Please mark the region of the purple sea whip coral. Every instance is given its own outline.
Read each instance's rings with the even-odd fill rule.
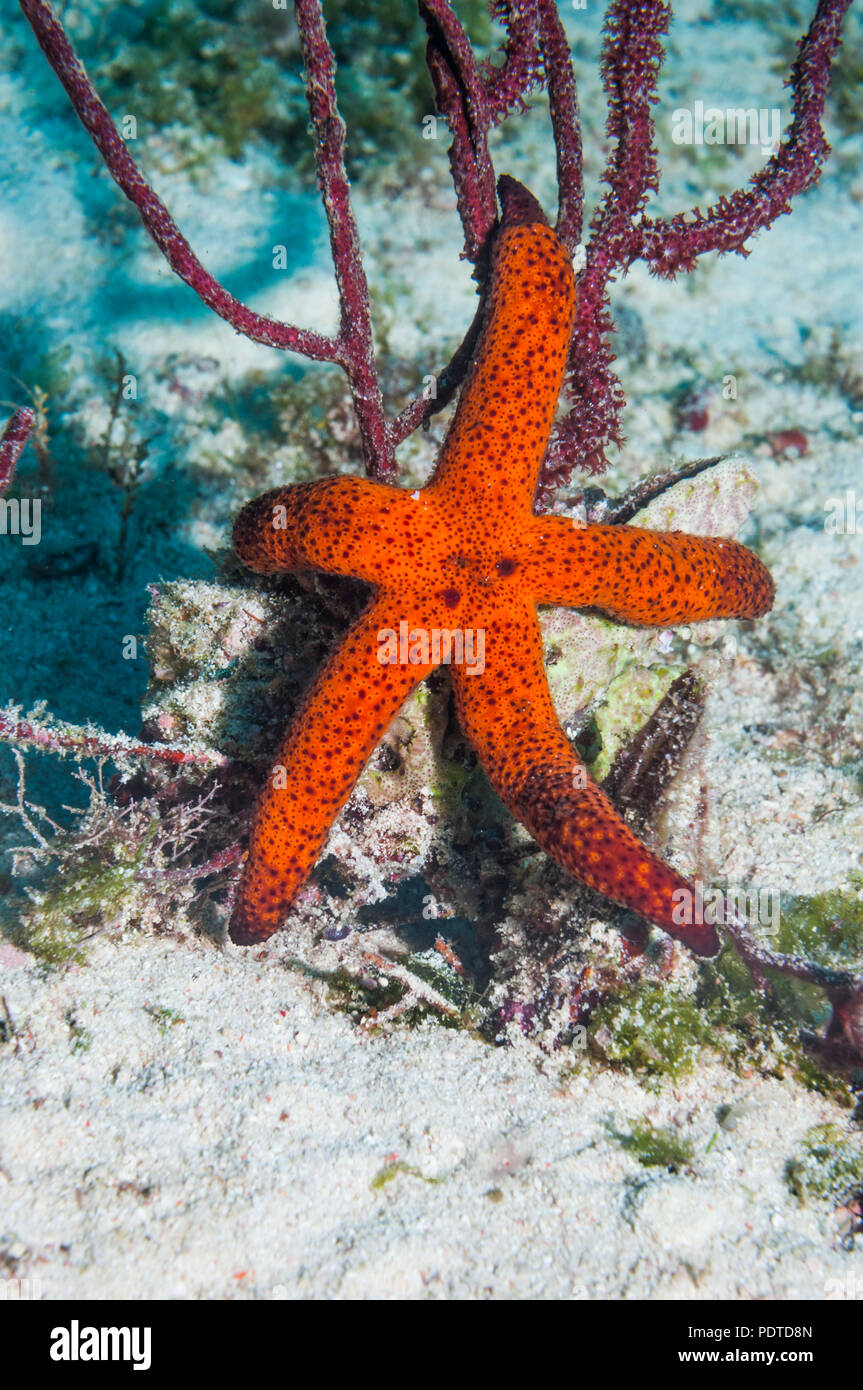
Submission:
[[[0,496],[5,492],[11,481],[18,461],[32,431],[36,420],[35,412],[30,407],[24,407],[15,411],[8,421],[0,439]]]
[[[613,324],[608,304],[608,284],[637,260],[645,261],[653,273],[670,278],[693,269],[699,256],[711,251],[748,253],[750,239],[790,209],[790,200],[816,182],[829,149],[821,124],[834,56],[841,40],[841,22],[852,0],[820,0],[790,75],[793,117],[779,149],[749,184],[703,212],[698,209],[655,220],[644,214],[649,194],[658,190],[659,178],[652,113],[672,6],[663,0],[612,0],[606,15],[602,70],[608,102],[607,133],[612,144],[603,176],[609,190],[593,217],[578,283],[578,301],[565,389],[575,402],[557,426],[544,462],[541,489],[568,479],[575,467],[597,474],[606,466],[605,447],[624,442],[619,423],[624,401],[609,342]],[[557,232],[573,252],[581,241],[583,216],[582,157],[578,105],[568,46],[554,0],[500,0],[492,7],[509,34],[502,68],[476,64],[466,37],[447,0],[419,0],[430,31],[429,62],[440,108],[454,133],[451,160],[465,235],[465,255],[473,262],[495,222],[494,175],[486,144],[490,128],[523,102],[531,87],[541,83],[547,88],[556,149],[559,198]]]
[[[745,188],[702,213],[698,209],[666,219],[650,219],[644,209],[659,179],[652,113],[671,6],[659,0],[613,0],[607,13],[602,63],[611,147],[604,175],[609,190],[592,220],[578,286],[578,304],[565,384],[573,403],[552,436],[539,483],[545,491],[578,468],[600,473],[608,444],[620,444],[623,394],[612,368],[608,284],[639,258],[663,277],[690,270],[707,250],[747,252],[752,236],[790,208],[790,200],[816,180],[828,149],[821,124],[831,67],[849,0],[820,0],[790,76],[793,116],[778,151]],[[320,190],[326,211],[341,312],[338,332],[330,337],[255,313],[226,290],[202,264],[135,163],[46,0],[19,0],[38,41],[113,176],[175,272],[218,314],[251,340],[340,366],[347,376],[357,418],[367,475],[384,481],[396,477],[395,448],[428,416],[429,404],[422,396],[408,403],[396,418],[387,418],[374,353],[369,297],[344,160],[345,130],[336,103],[334,58],[326,36],[320,0],[296,0]],[[556,230],[571,252],[581,244],[583,213],[582,157],[577,96],[568,45],[554,0],[495,0],[491,8],[507,32],[500,63],[478,61],[450,0],[419,0],[428,33],[428,63],[440,112],[452,131],[450,161],[467,257],[482,283],[485,253],[496,223],[495,174],[487,142],[490,129],[523,106],[537,86],[547,91],[556,151],[559,200]],[[754,968],[777,966],[827,987],[845,1020],[860,1013],[846,1004],[858,982],[796,960],[781,960],[755,947],[731,924],[739,949]],[[19,410],[8,424],[0,446],[0,484],[7,484],[33,424],[32,411]],[[483,307],[441,382],[438,404],[452,394],[470,361]],[[25,722],[6,719],[0,736],[28,741]],[[65,740],[44,729],[35,742],[59,749]],[[147,757],[145,744],[123,750]]]
[[[790,200],[816,181],[828,149],[821,122],[842,20],[852,0],[820,0],[790,75],[793,117],[778,150],[749,184],[702,213],[698,208],[663,220],[646,217],[645,207],[659,180],[652,113],[671,9],[666,0],[612,0],[607,13],[602,63],[611,147],[603,178],[609,189],[592,221],[578,286],[578,306],[565,387],[574,402],[558,425],[544,463],[540,488],[566,480],[576,467],[596,474],[605,467],[605,446],[621,443],[622,389],[612,369],[608,284],[639,258],[666,278],[693,269],[698,257],[710,251],[748,253],[749,240],[790,208]],[[345,164],[345,129],[336,100],[334,57],[327,38],[320,0],[296,0],[295,11],[302,45],[319,186],[326,213],[340,305],[339,331],[332,337],[256,314],[226,290],[204,267],[137,166],[46,0],[20,0],[21,9],[116,182],[137,208],[144,225],[176,273],[220,316],[253,341],[342,367],[347,376],[359,427],[366,473],[381,480],[396,477],[395,449],[428,415],[428,401],[418,396],[395,419],[387,419],[375,360],[369,297]],[[490,129],[524,106],[532,90],[545,86],[555,143],[559,197],[556,231],[572,252],[581,243],[583,216],[582,150],[577,96],[569,49],[555,0],[493,0],[491,9],[507,31],[500,65],[479,61],[449,0],[418,0],[429,34],[427,58],[439,109],[453,134],[450,161],[468,261],[479,265],[497,219],[496,177],[487,142]],[[445,400],[468,364],[480,314],[445,380]]]

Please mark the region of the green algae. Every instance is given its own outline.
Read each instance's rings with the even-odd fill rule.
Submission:
[[[857,885],[856,891],[831,890],[812,896],[803,896],[782,902],[776,948],[787,953],[805,955],[817,963],[824,965],[859,967],[863,958],[863,875],[854,878]]]
[[[151,845],[159,830],[159,821],[154,817],[136,846],[117,841],[113,846],[102,843],[100,855],[93,851],[67,863],[63,856],[46,888],[33,895],[39,914],[29,914],[38,924],[31,926],[24,920],[21,933],[21,945],[47,965],[80,964],[85,960],[84,942],[96,926],[111,920],[125,920],[129,914],[131,892],[139,869],[147,861]],[[63,839],[67,848],[74,843],[74,836],[67,834]]]
[[[857,891],[830,890],[821,894],[782,900],[775,948],[783,953],[803,956],[822,966],[859,972],[863,959],[863,901]],[[823,1025],[829,1014],[829,1008],[822,991],[813,985],[774,974],[772,982],[776,995],[786,1015],[804,1028],[814,1029]]]
[[[86,960],[86,952],[84,948],[84,931],[80,928],[73,930],[65,920],[56,921],[48,919],[32,929],[25,928],[15,934],[16,944],[28,951],[45,966],[56,967],[71,965],[82,965]]]
[[[93,1039],[92,1035],[78,1020],[73,1009],[68,1009],[63,1017],[70,1033],[70,1049],[72,1053],[86,1053],[92,1047]]]
[[[618,1132],[610,1123],[607,1127],[609,1134],[625,1152],[631,1153],[644,1168],[659,1167],[675,1174],[692,1166],[695,1156],[694,1143],[680,1134],[678,1130],[670,1126],[658,1127],[649,1121],[633,1122],[627,1133]]]
[[[459,976],[453,967],[435,950],[412,952],[399,961],[400,970],[415,978],[421,985],[428,985],[453,1009],[452,1013],[444,1012],[418,994],[408,1008],[389,1021],[387,1025],[413,1028],[429,1020],[441,1027],[476,1032],[480,1022],[480,1000],[472,984]],[[362,1023],[366,1032],[375,1033],[378,1017],[410,995],[404,979],[387,976],[386,984],[367,975],[360,977],[341,967],[326,975],[328,1004],[337,1012],[345,1013],[356,1023]]]
[[[147,1005],[144,1010],[156,1024],[163,1036],[168,1034],[172,1027],[185,1022],[185,1018],[178,1011],[167,1006],[155,1005]]]
[[[815,1126],[808,1131],[785,1166],[785,1180],[790,1192],[802,1204],[808,1199],[840,1205],[863,1193],[863,1150],[843,1136],[836,1124],[824,1123]]]
[[[246,0],[211,0],[204,10],[195,0],[158,0],[138,7],[115,3],[99,22],[102,51],[108,55],[90,64],[98,87],[115,115],[133,114],[139,123],[138,136],[157,130],[173,143],[172,160],[191,170],[207,168],[206,141],[213,142],[236,161],[252,146],[275,152],[284,164],[286,178],[305,179],[313,169],[313,147],[309,134],[301,50],[291,6],[259,5]],[[368,0],[358,9],[354,0],[327,0],[326,28],[336,58],[338,103],[348,131],[348,170],[355,175],[365,161],[395,158],[407,172],[428,160],[428,141],[423,139],[422,118],[434,112],[434,98],[424,59],[426,32],[414,8],[396,0]],[[488,47],[492,31],[483,0],[468,0],[462,13],[475,43]]]
[[[478,995],[470,982],[460,976],[453,967],[438,951],[432,949],[413,953],[407,957],[405,964],[413,975],[430,986],[458,1011],[462,1024],[478,1023],[478,1018],[474,1017],[478,1003]],[[445,1022],[445,1016],[441,1015],[441,1020]]]
[[[326,995],[329,1005],[335,1012],[346,1014],[355,1022],[359,1022],[374,1012],[381,1012],[397,1002],[403,995],[403,987],[391,979],[384,985],[373,981],[370,975],[361,979],[340,968],[326,976]]]
[[[666,986],[650,983],[631,987],[621,994],[603,1001],[592,1015],[589,1030],[589,1045],[596,1055],[613,1065],[654,1077],[678,1078],[694,1069],[704,1048],[714,1042],[713,1034],[707,1017],[692,1000],[683,995],[671,993]]]
[[[372,1191],[380,1191],[400,1175],[406,1175],[417,1178],[430,1185],[438,1185],[447,1180],[442,1176],[426,1176],[415,1166],[399,1159],[385,1165],[372,1179],[369,1185]]]
[[[640,1074],[650,1080],[677,1079],[693,1071],[704,1053],[711,1052],[741,1075],[753,1072],[790,1080],[847,1108],[854,1105],[849,1080],[824,1068],[806,1048],[801,1036],[824,1023],[828,1011],[822,991],[774,976],[769,994],[759,993],[751,974],[732,946],[726,945],[716,958],[702,963],[694,995],[675,993],[664,984],[644,981],[629,986],[621,993],[605,999],[593,1013],[589,1028],[589,1045],[593,1056],[608,1064]]]
[[[703,964],[695,998],[713,1032],[714,1046],[724,1061],[740,1073],[747,1074],[753,1069],[779,1079],[790,1077],[808,1090],[830,1098],[847,1109],[854,1103],[846,1079],[824,1069],[806,1049],[801,1039],[801,1027],[811,1029],[824,1021],[825,1007],[823,992],[809,986],[799,986],[806,995],[811,1008],[808,1014],[795,1005],[793,987],[798,983],[776,975],[771,978],[773,989],[766,995],[759,992],[749,970],[732,946],[726,945],[716,958]]]
[[[226,836],[220,814],[210,809],[211,791],[201,795],[190,785],[184,788],[190,799],[179,799],[166,808],[150,797],[123,806],[112,799],[102,784],[80,773],[80,779],[90,790],[90,805],[69,828],[54,827],[53,839],[17,849],[16,856],[17,918],[4,925],[11,940],[49,968],[85,963],[87,942],[106,932],[116,939],[127,931],[160,931],[167,922],[178,935],[189,924],[186,909],[198,897],[209,893],[179,863],[192,848],[205,861],[211,842],[223,847]],[[210,840],[210,819],[218,822]]]
[[[38,893],[38,913],[27,914],[18,935],[18,944],[47,965],[83,964],[86,958],[85,942],[95,927],[111,919],[117,920],[128,915],[130,893],[138,867],[143,860],[144,848],[141,855],[128,862],[114,863],[94,859],[58,869],[46,889]]]

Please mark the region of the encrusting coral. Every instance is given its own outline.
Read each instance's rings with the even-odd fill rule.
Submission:
[[[638,258],[665,277],[690,269],[709,250],[745,252],[754,233],[769,226],[817,176],[828,150],[820,124],[847,0],[820,0],[792,70],[793,118],[779,148],[746,188],[705,211],[651,219],[644,210],[659,181],[651,111],[671,8],[660,0],[611,0],[603,59],[611,150],[604,176],[608,189],[582,248],[582,157],[577,97],[568,46],[554,0],[497,0],[491,10],[507,32],[501,60],[479,62],[449,0],[420,0],[438,106],[452,133],[451,165],[468,258],[475,265],[482,295],[476,318],[449,367],[439,374],[436,401],[421,395],[388,420],[374,354],[369,297],[345,167],[345,130],[336,104],[334,62],[319,0],[296,0],[319,182],[327,216],[341,311],[339,331],[331,337],[258,315],[225,290],[203,266],[139,170],[45,0],[19,0],[34,33],[111,172],[174,270],[213,310],[252,340],[341,367],[350,385],[369,488],[396,479],[395,448],[467,380],[437,475],[418,500],[387,489],[392,507],[424,511],[424,497],[452,495],[444,527],[457,539],[465,503],[495,496],[495,546],[469,566],[467,544],[447,552],[457,575],[439,563],[442,607],[396,615],[432,628],[472,589],[474,621],[532,664],[530,679],[508,690],[499,652],[488,655],[495,681],[456,674],[458,707],[468,731],[485,751],[492,776],[536,836],[586,881],[669,928],[668,897],[683,882],[640,845],[583,771],[550,706],[531,607],[517,624],[494,596],[509,591],[538,601],[596,605],[630,620],[669,623],[688,617],[763,613],[773,597],[770,581],[757,559],[732,542],[657,538],[621,524],[604,527],[591,515],[586,529],[531,513],[531,503],[578,468],[600,471],[608,443],[621,443],[622,392],[611,366],[608,283]],[[559,208],[553,231],[510,182],[504,196],[522,209],[499,224],[489,134],[539,86],[546,88],[557,156]],[[277,887],[260,847],[279,860],[269,789],[254,831],[252,852],[238,903],[234,936],[250,940],[268,933],[290,900],[281,861]],[[759,979],[770,968],[822,985],[835,1005],[834,1023],[861,1049],[860,982],[851,974],[765,951],[750,939],[743,924],[729,917],[724,924]],[[263,569],[336,559],[340,571],[379,581],[375,567],[352,565],[332,548],[316,555],[314,531],[264,530],[258,502],[237,522],[238,553]],[[100,738],[87,731],[58,733],[14,713],[5,716],[1,734],[17,743],[179,763],[196,760],[191,750]],[[430,663],[386,668],[391,686],[333,779],[339,784],[323,814],[328,823],[402,698]],[[496,312],[506,289],[507,246],[519,244],[544,304],[545,344],[532,343],[529,305],[524,322]],[[511,747],[526,749],[538,721],[523,719],[523,701],[540,693],[539,722],[552,742],[509,768],[490,700],[496,687],[510,699]],[[6,486],[34,421],[32,412],[17,411],[0,443],[0,481]],[[483,377],[484,364],[500,374],[511,352],[526,354],[519,368],[530,412]],[[292,868],[294,889],[321,847],[321,826],[301,825],[304,845]],[[484,446],[496,471],[462,468],[469,436]],[[690,925],[684,937],[700,951],[715,948],[713,933]],[[629,566],[655,586],[650,596],[620,578]],[[364,621],[372,638],[393,614],[372,609]],[[542,556],[535,534],[568,532]],[[318,485],[331,503],[356,483]],[[574,573],[588,554],[598,561],[586,584]],[[553,427],[554,405],[562,383],[569,406]],[[410,562],[418,573],[425,562],[416,535]],[[288,777],[304,775],[290,742]],[[581,253],[574,297],[569,259]],[[289,514],[300,496],[295,490],[278,503]],[[514,468],[506,498],[493,492]],[[518,430],[531,437],[519,456]],[[351,531],[346,551],[362,544]],[[414,536],[406,520],[401,539]]]

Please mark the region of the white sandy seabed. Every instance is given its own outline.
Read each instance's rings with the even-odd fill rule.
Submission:
[[[603,1072],[587,1062],[563,1083],[538,1069],[534,1048],[494,1048],[433,1023],[372,1040],[328,1006],[280,960],[150,940],[99,948],[85,969],[46,982],[24,962],[6,972],[4,991],[19,1034],[5,1066],[0,1194],[5,1250],[20,1275],[39,1279],[45,1297],[328,1297],[799,1298],[843,1296],[863,1274],[862,1260],[841,1250],[837,1215],[797,1204],[783,1180],[784,1157],[810,1126],[839,1117],[835,1106],[789,1082],[735,1077],[718,1064],[703,1068],[686,1083],[649,1094],[635,1078]],[[680,1174],[644,1168],[611,1135],[642,1121],[675,1126],[693,1146],[693,1163]],[[89,1036],[86,1050],[74,1047],[69,1021]],[[718,1124],[718,1105],[730,1107],[729,1118]]]

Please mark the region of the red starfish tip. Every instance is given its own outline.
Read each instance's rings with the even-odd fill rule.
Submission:
[[[538,224],[549,225],[547,217],[538,201],[528,189],[509,175],[502,175],[497,182],[498,195],[502,209],[502,226],[510,226],[530,224]]]

